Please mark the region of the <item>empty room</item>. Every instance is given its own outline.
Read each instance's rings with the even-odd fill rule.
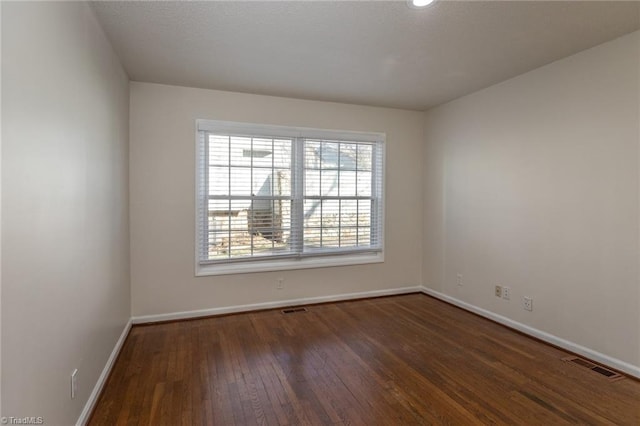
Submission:
[[[0,420],[2,424],[93,425],[250,425],[587,424],[640,425],[640,1],[241,1],[1,1],[0,288]]]

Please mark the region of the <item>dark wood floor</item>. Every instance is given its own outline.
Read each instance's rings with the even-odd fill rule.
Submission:
[[[176,425],[254,425],[329,425],[340,424],[377,425],[444,424],[599,424],[640,425],[640,382],[628,379],[612,382],[594,372],[560,360],[568,354],[425,295],[417,294],[313,306],[305,313],[283,314],[276,310],[173,323],[133,327],[89,424]]]

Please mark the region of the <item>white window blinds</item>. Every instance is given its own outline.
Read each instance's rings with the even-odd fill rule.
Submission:
[[[197,163],[197,264],[212,264],[275,259],[378,252],[383,249],[383,180],[384,134],[342,132],[198,120]]]

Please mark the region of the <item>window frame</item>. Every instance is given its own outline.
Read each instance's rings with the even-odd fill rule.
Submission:
[[[195,276],[203,276],[258,272],[356,265],[384,262],[385,234],[385,180],[386,134],[375,132],[346,131],[260,124],[202,119],[197,119],[195,125],[196,162],[195,166]],[[380,159],[372,158],[372,173],[381,173],[378,190],[374,196],[372,185],[372,201],[379,197],[376,203],[377,217],[370,220],[379,220],[377,236],[380,246],[367,249],[320,250],[315,253],[309,252],[297,255],[272,256],[204,262],[200,260],[201,250],[205,240],[200,233],[208,228],[203,224],[208,198],[204,193],[206,186],[203,182],[203,177],[208,175],[204,170],[207,166],[203,144],[208,143],[203,139],[208,132],[251,137],[271,137],[372,143],[375,150],[379,150]],[[303,166],[292,164],[292,179],[299,185],[304,185]],[[294,170],[301,171],[294,178]],[[294,146],[300,142],[293,140]],[[304,195],[299,201],[304,203]],[[372,222],[370,230],[375,226]],[[376,169],[375,163],[380,164]]]

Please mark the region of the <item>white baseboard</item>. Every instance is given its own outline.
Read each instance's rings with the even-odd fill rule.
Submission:
[[[423,287],[419,286],[408,287],[343,294],[315,297],[304,298],[252,304],[188,311],[152,315],[136,316],[132,317],[133,324],[139,324],[202,317],[260,310],[312,304],[385,296],[396,295],[419,292],[423,291]]]
[[[426,294],[464,309],[531,336],[566,350],[585,357],[625,373],[636,378],[640,378],[640,367],[596,351],[559,337],[537,329],[503,316],[465,302],[453,297],[425,287],[421,287],[421,291]]]
[[[87,422],[104,386],[114,364],[122,348],[122,347],[132,325],[132,320],[129,319],[113,349],[86,403],[76,423],[76,426],[84,426]]]

